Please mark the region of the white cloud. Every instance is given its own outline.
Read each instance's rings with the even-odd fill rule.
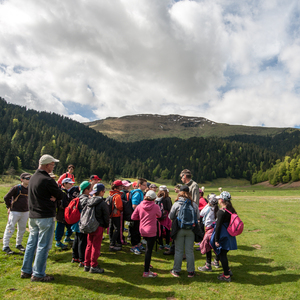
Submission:
[[[208,117],[218,122],[253,125],[280,126],[298,126],[297,110],[299,99],[299,61],[300,51],[299,20],[300,6],[296,0],[283,1],[277,0],[244,1],[232,0],[175,1],[169,0],[121,0],[99,1],[94,0],[38,1],[8,0],[0,3],[0,96],[13,103],[25,105],[30,108],[57,112],[81,121],[87,121],[87,114],[82,114],[80,107],[87,107],[99,118],[144,113],[168,114],[172,113]]]

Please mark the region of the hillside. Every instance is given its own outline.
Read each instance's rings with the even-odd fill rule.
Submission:
[[[222,138],[240,135],[275,136],[283,132],[287,129],[285,128],[279,128],[257,127],[237,125],[232,125],[219,123],[200,117],[191,117],[176,115],[161,115],[141,114],[139,115],[125,116],[118,118],[112,118],[112,117],[101,120],[85,123],[84,124],[109,137],[122,142],[133,142],[146,139],[169,138],[176,137],[186,139],[192,137],[218,137]],[[300,131],[297,129],[289,129],[289,131]]]

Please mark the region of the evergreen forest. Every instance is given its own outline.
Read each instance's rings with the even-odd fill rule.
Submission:
[[[92,174],[96,174],[104,180],[111,181],[119,176],[136,178],[143,177],[152,180],[156,178],[171,179],[173,184],[180,181],[179,176],[181,170],[186,168],[191,170],[194,180],[200,183],[218,178],[245,178],[253,183],[268,180],[273,184],[299,180],[300,162],[300,133],[296,132],[290,133],[286,131],[274,137],[240,136],[234,136],[226,139],[216,138],[192,138],[185,140],[177,138],[169,138],[127,143],[117,142],[86,126],[67,117],[52,113],[40,112],[16,105],[7,103],[4,98],[0,98],[0,145],[0,174],[7,173],[11,174],[27,170],[33,172],[38,166],[38,161],[40,156],[47,153],[52,155],[60,160],[54,171],[58,175],[63,174],[70,163],[75,165],[75,176],[78,181],[86,179]]]

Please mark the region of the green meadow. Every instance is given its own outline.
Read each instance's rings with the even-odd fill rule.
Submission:
[[[0,295],[5,299],[155,299],[300,299],[300,215],[299,210],[300,190],[258,187],[246,185],[246,183],[228,182],[226,188],[223,181],[206,185],[205,195],[211,192],[219,193],[217,189],[221,183],[224,190],[228,190],[232,194],[233,204],[245,225],[243,234],[237,237],[238,250],[229,252],[228,257],[233,275],[231,283],[217,281],[217,275],[222,273],[222,269],[215,269],[211,272],[205,273],[197,271],[197,276],[193,278],[187,278],[186,265],[184,261],[180,278],[175,278],[169,273],[173,265],[173,256],[164,256],[162,250],[154,250],[152,259],[153,270],[160,275],[156,278],[142,278],[144,255],[136,256],[130,252],[130,246],[125,246],[121,252],[113,253],[108,251],[109,244],[107,234],[102,244],[101,255],[98,260],[100,267],[105,269],[105,274],[92,274],[84,272],[78,265],[71,263],[72,254],[71,250],[61,251],[55,248],[54,243],[49,255],[47,263],[47,273],[53,275],[56,279],[51,283],[39,283],[20,278],[20,271],[22,264],[23,256],[15,247],[16,230],[12,238],[10,246],[17,254],[8,256],[4,252],[0,251]],[[2,249],[2,239],[7,220],[7,213],[3,198],[11,185],[2,183],[0,187],[0,239]],[[195,260],[196,268],[205,264],[205,256],[195,250]],[[29,233],[25,232],[24,247]],[[175,200],[175,193],[171,191],[171,199]]]

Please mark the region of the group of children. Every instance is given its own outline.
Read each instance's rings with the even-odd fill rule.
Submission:
[[[69,247],[61,242],[66,227],[64,242],[68,243],[73,242],[72,251],[72,263],[77,263],[84,271],[92,273],[103,273],[104,269],[99,267],[98,263],[104,231],[108,228],[110,242],[109,251],[120,251],[127,241],[131,241],[130,251],[138,256],[145,251],[145,259],[143,277],[158,277],[157,273],[151,271],[151,258],[154,245],[158,241],[159,249],[170,250],[171,234],[172,225],[177,218],[180,207],[187,198],[191,199],[188,187],[179,185],[175,186],[175,192],[182,197],[176,198],[175,207],[172,203],[167,187],[162,185],[158,188],[155,184],[151,184],[142,178],[133,184],[129,181],[123,180],[117,180],[113,182],[107,199],[104,198],[106,192],[104,184],[98,182],[102,180],[96,175],[92,175],[89,181],[83,181],[79,186],[74,186],[75,182],[73,172],[75,166],[69,165],[67,173],[63,174],[57,182],[66,195],[62,200],[57,201],[57,207],[55,236],[56,246],[64,251]],[[224,273],[219,276],[218,280],[231,281],[232,273],[228,265],[227,251],[237,249],[236,238],[229,235],[222,225],[230,221],[231,213],[236,213],[231,202],[231,195],[227,192],[222,192],[220,196],[209,194],[207,200],[203,197],[204,191],[199,189],[200,196],[199,207],[195,208],[198,224],[205,232],[204,236],[197,249],[206,255],[206,264],[202,267],[198,267],[199,271],[204,272],[211,271],[213,265],[218,269],[220,260]],[[94,208],[95,217],[99,225],[94,232],[86,234],[81,232],[79,228],[79,221],[75,224],[68,224],[64,217],[64,212],[71,200],[78,197],[79,201],[78,209],[81,213],[86,207]],[[194,268],[194,254],[188,254],[194,245],[195,235],[185,229],[180,231],[175,240],[175,253],[174,267],[170,274],[178,278],[180,272],[175,269],[181,269],[185,243],[190,243],[191,247],[185,246],[187,257],[189,277],[193,277],[195,273]],[[127,201],[131,201],[132,211],[131,218],[128,224],[128,237],[126,242],[124,235],[125,215],[125,205]],[[12,221],[9,221],[4,237],[4,246],[3,250],[9,254],[9,229],[12,225]],[[31,175],[24,172],[21,176],[21,191],[25,193]],[[23,229],[17,239],[17,248],[22,251],[26,249],[21,244]],[[11,203],[8,198],[18,187],[8,193],[5,197],[7,203]],[[14,218],[13,205],[9,204],[12,213],[9,217]],[[212,248],[216,254],[216,258],[212,262]],[[142,237],[146,245],[146,249],[141,242]],[[74,240],[70,239],[74,231],[75,235]],[[111,202],[106,201],[110,197]],[[191,201],[194,208],[195,203]]]

